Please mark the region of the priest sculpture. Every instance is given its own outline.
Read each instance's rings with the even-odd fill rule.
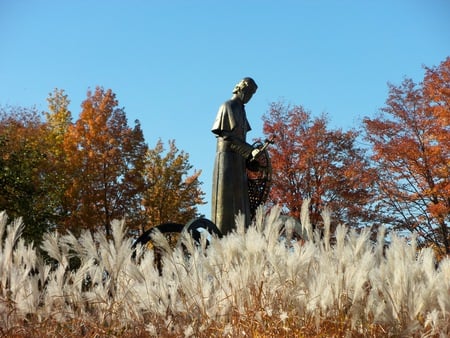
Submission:
[[[223,103],[220,107],[212,129],[217,139],[217,145],[212,184],[212,208],[211,215],[212,221],[224,235],[230,232],[235,226],[235,216],[241,212],[245,217],[246,226],[250,224],[251,216],[247,169],[252,161],[256,163],[263,150],[246,142],[246,135],[251,128],[246,115],[245,106],[257,90],[257,86],[253,78],[245,77],[234,87],[231,99]]]

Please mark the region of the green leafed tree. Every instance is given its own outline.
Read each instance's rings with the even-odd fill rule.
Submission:
[[[150,227],[156,226],[162,223],[171,222],[184,224],[194,218],[199,216],[197,206],[205,203],[203,199],[204,194],[199,186],[203,183],[199,181],[200,171],[195,171],[191,174],[192,165],[189,162],[189,155],[183,151],[179,151],[175,144],[175,141],[169,141],[169,150],[165,152],[163,142],[159,140],[154,149],[149,150],[146,157],[146,165],[144,170],[146,182],[146,189],[144,193],[143,204],[147,221],[147,225]]]
[[[78,120],[73,124],[69,126],[64,142],[64,148],[66,155],[67,170],[71,180],[70,185],[66,191],[66,200],[69,213],[64,225],[73,231],[77,231],[81,228],[96,228],[102,225],[109,236],[111,232],[111,220],[126,218],[131,229],[138,226],[141,204],[141,195],[144,190],[144,182],[142,174],[145,156],[147,149],[139,121],[135,121],[134,129],[129,127],[124,109],[118,107],[116,96],[110,89],[106,90],[98,86],[94,91],[88,91],[87,98],[82,104],[82,110]]]
[[[10,218],[22,217],[25,224],[24,235],[26,240],[39,243],[43,234],[55,223],[55,215],[49,189],[52,185],[49,179],[49,173],[52,169],[48,156],[49,143],[47,141],[47,130],[46,125],[42,119],[42,114],[34,108],[12,107],[1,108],[0,115],[0,210],[5,210]]]

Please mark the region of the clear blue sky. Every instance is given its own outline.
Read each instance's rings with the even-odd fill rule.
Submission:
[[[71,100],[71,111],[76,120],[88,89],[99,85],[116,93],[120,107],[124,107],[130,124],[136,119],[140,119],[148,145],[153,148],[160,137],[166,145],[168,140],[174,139],[179,149],[189,153],[190,161],[194,168],[203,170],[201,177],[208,204],[199,208],[209,218],[212,168],[215,154],[215,139],[210,130],[219,105],[230,97],[233,87],[243,77],[251,75],[259,85],[259,90],[247,106],[248,117],[253,128],[248,136],[250,140],[263,136],[261,118],[271,102],[282,100],[288,103],[303,106],[315,116],[327,112],[333,127],[347,129],[358,126],[363,116],[373,116],[384,103],[387,96],[387,81],[398,85],[405,76],[420,82],[423,77],[422,65],[436,66],[450,55],[450,3],[445,0],[334,0],[304,0],[280,1],[256,0],[198,1],[194,0],[162,1],[106,1],[0,0],[0,105],[34,106],[46,111],[48,94],[55,88],[64,89]]]

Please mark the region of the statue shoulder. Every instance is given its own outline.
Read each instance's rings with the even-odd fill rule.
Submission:
[[[239,107],[236,105],[237,101],[230,99],[232,100],[225,101],[220,107],[216,116],[216,118],[212,128],[212,132],[216,134],[220,134],[224,131],[229,131],[233,130],[236,125],[236,112],[238,112]]]
[[[221,110],[231,112],[242,110],[243,106],[243,104],[238,100],[231,99],[226,101],[221,105],[220,111]]]

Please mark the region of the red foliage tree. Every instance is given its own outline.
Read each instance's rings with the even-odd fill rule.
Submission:
[[[372,218],[372,214],[369,209],[372,196],[371,188],[373,183],[374,176],[363,150],[356,147],[355,142],[358,136],[357,131],[330,130],[327,126],[327,120],[325,116],[312,119],[310,113],[300,106],[289,107],[279,103],[272,103],[268,112],[263,118],[265,135],[275,135],[276,144],[269,149],[271,157],[274,175],[270,198],[272,202],[282,205],[289,214],[295,217],[299,218],[302,203],[304,199],[310,199],[310,212],[313,225],[319,225],[321,221],[320,213],[326,205],[333,211],[333,219],[351,226],[361,226]]]

